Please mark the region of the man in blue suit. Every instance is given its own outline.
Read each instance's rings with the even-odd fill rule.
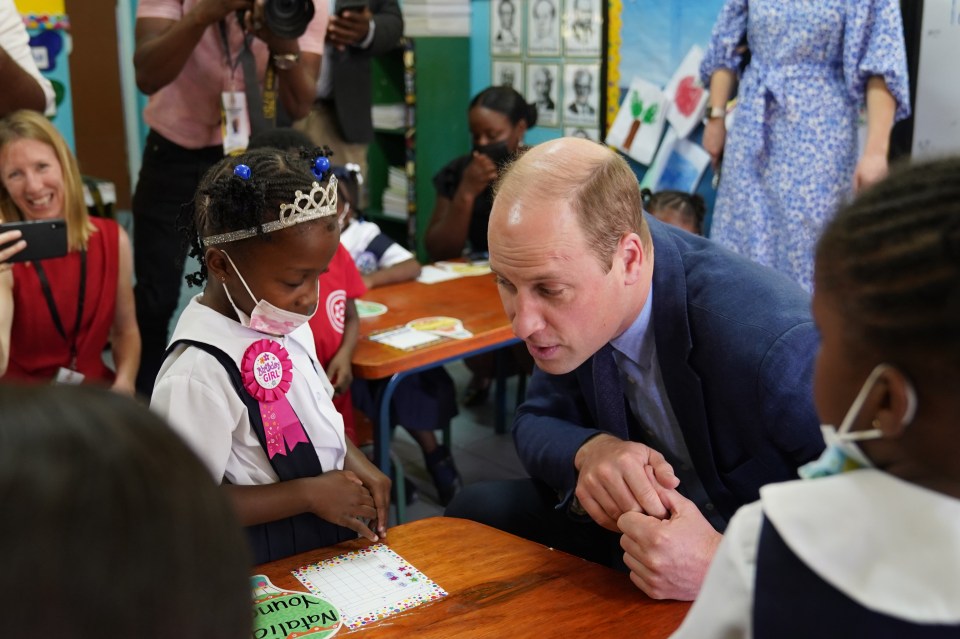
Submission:
[[[629,569],[634,583],[652,597],[691,600],[696,595],[727,522],[737,508],[756,499],[762,484],[796,478],[796,467],[820,454],[823,446],[810,390],[818,336],[809,314],[809,298],[797,285],[775,272],[643,214],[636,177],[619,154],[588,140],[566,138],[534,146],[507,171],[498,189],[489,224],[490,264],[497,275],[502,301],[517,336],[523,339],[537,364],[525,403],[518,409],[514,430],[518,453],[532,479],[476,484],[463,491],[448,508],[447,515],[471,518],[601,563]]]

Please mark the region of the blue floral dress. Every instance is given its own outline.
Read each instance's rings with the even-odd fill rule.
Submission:
[[[909,116],[909,91],[900,12],[897,0],[748,0],[727,0],[718,18],[700,72],[705,84],[716,69],[737,69],[742,59],[737,50],[745,33],[752,56],[740,80],[738,103],[725,147],[722,174],[711,230],[712,239],[754,260],[785,272],[808,290],[812,290],[813,250],[821,231],[840,203],[850,196],[858,152],[857,124],[869,77],[882,75],[897,104],[896,120]]]

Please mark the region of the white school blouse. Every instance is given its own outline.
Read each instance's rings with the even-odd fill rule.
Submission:
[[[180,345],[165,361],[159,373],[151,400],[151,408],[167,420],[201,459],[218,482],[224,478],[235,485],[259,485],[275,483],[278,479],[250,423],[246,407],[234,389],[224,368],[214,357],[198,348]],[[346,450],[342,418],[331,402],[333,389],[316,358],[316,349],[312,333],[306,324],[286,337],[276,338],[252,330],[199,303],[199,295],[191,300],[179,319],[171,341],[186,339],[207,343],[226,352],[238,365],[247,347],[263,338],[280,342],[288,352],[293,365],[293,380],[287,398],[303,425],[315,449],[324,471],[342,469]]]
[[[768,518],[789,548],[822,579],[867,609],[918,624],[960,624],[960,501],[904,481],[879,470],[863,469],[829,477],[772,484],[762,487],[760,500],[739,509],[731,520],[696,601],[673,639],[751,637],[757,550],[763,516]]]

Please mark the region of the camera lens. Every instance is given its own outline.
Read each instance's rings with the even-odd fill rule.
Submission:
[[[270,31],[277,36],[286,39],[291,39],[299,37],[305,32],[310,21],[314,15],[314,5],[312,0],[267,0],[264,8],[266,22]]]

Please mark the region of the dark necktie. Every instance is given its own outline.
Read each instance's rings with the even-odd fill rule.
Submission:
[[[631,440],[625,412],[625,400],[620,380],[620,373],[613,356],[613,348],[608,342],[593,356],[593,379],[596,396],[598,427],[624,440]]]

